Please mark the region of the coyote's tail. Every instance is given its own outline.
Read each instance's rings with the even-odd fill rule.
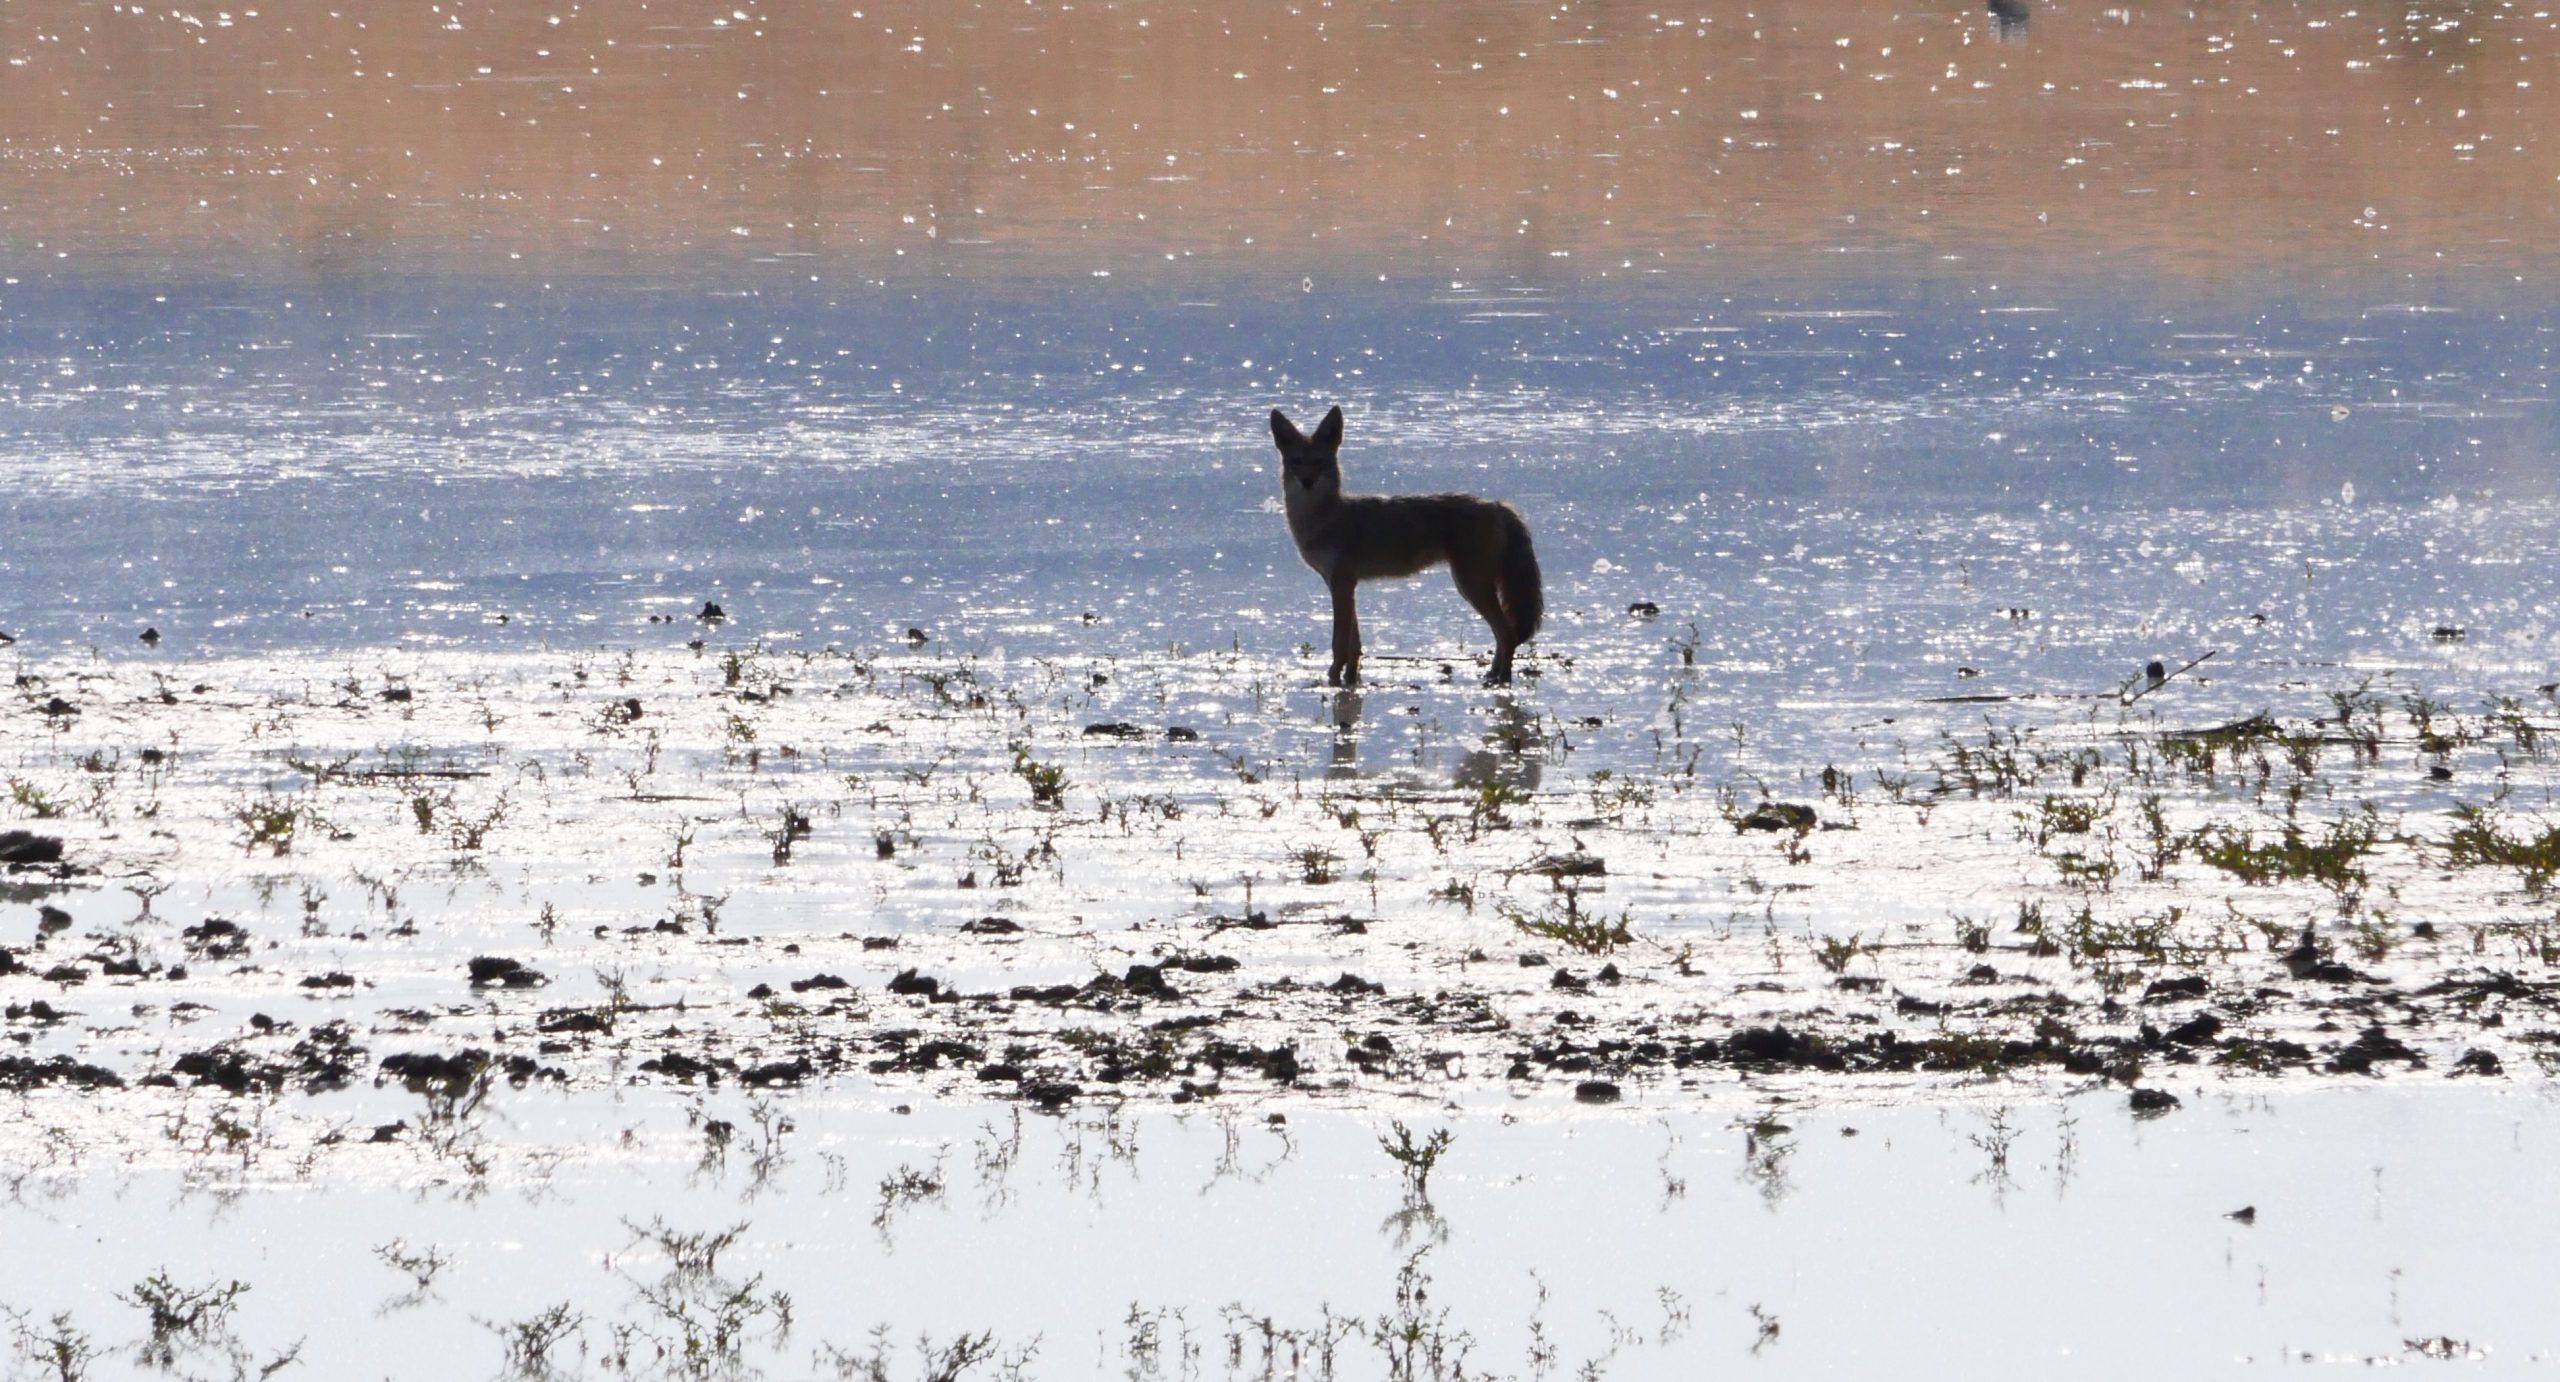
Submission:
[[[1505,537],[1500,561],[1499,596],[1504,609],[1512,623],[1519,641],[1526,642],[1535,636],[1541,624],[1544,604],[1541,574],[1527,525],[1517,512],[1504,505]]]

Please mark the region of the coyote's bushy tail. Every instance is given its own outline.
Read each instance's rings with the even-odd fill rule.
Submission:
[[[1544,605],[1541,573],[1527,526],[1519,514],[1507,505],[1503,506],[1505,536],[1500,563],[1499,590],[1500,601],[1513,626],[1517,640],[1523,643],[1533,638],[1541,625]]]

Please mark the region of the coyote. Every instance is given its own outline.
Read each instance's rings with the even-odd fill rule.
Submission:
[[[1327,582],[1333,605],[1332,659],[1326,680],[1336,686],[1357,685],[1361,647],[1355,603],[1356,585],[1363,580],[1412,575],[1446,561],[1459,591],[1490,625],[1496,645],[1487,685],[1510,683],[1515,649],[1537,634],[1543,611],[1541,579],[1528,528],[1511,505],[1466,494],[1345,496],[1338,455],[1343,433],[1343,413],[1335,406],[1308,437],[1276,408],[1269,421],[1282,460],[1285,509],[1289,531],[1303,559]]]

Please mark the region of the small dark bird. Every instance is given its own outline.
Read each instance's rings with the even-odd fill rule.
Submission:
[[[2223,1217],[2247,1225],[2253,1225],[2257,1216],[2254,1204],[2228,1213]]]
[[[2157,687],[2165,683],[2167,670],[2163,661],[2155,659],[2147,663],[2144,670],[2147,686]]]

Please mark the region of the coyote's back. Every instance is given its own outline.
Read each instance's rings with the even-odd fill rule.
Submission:
[[[1487,682],[1508,684],[1515,650],[1537,633],[1543,618],[1542,580],[1527,525],[1512,505],[1465,494],[1351,496],[1343,494],[1339,457],[1343,423],[1339,407],[1332,409],[1311,436],[1300,432],[1277,408],[1271,414],[1271,431],[1282,457],[1284,500],[1291,535],[1303,558],[1327,583],[1334,606],[1333,658],[1327,680],[1338,685],[1357,683],[1360,648],[1355,595],[1359,581],[1411,575],[1446,562],[1461,593],[1492,628],[1497,646]]]

